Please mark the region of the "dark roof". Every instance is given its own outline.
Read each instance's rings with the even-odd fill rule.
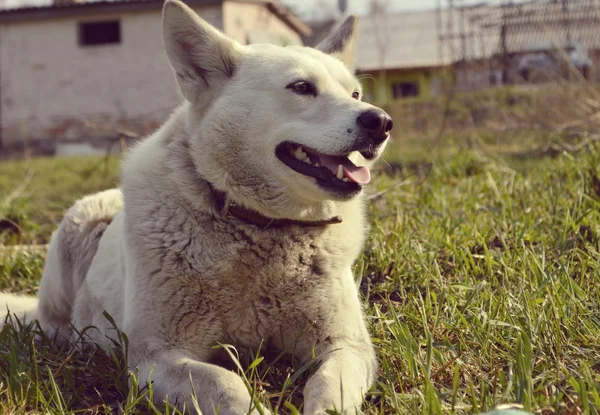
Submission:
[[[287,7],[282,4],[278,1],[266,1],[267,6],[271,12],[275,14],[289,25],[302,36],[310,36],[312,32],[311,28],[299,18]]]
[[[92,0],[80,2],[68,1],[42,5],[0,9],[0,23],[28,20],[38,20],[59,17],[77,16],[87,14],[114,12],[128,12],[148,10],[161,10],[164,4],[164,0]],[[263,3],[268,9],[301,35],[306,36],[311,34],[310,28],[305,24],[286,7],[281,4],[276,0],[234,0],[240,2]],[[214,5],[222,4],[223,0],[184,0],[186,4],[191,6]]]

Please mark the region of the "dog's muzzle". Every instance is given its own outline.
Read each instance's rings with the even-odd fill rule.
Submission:
[[[371,177],[368,166],[357,166],[349,158],[352,152],[358,152],[368,160],[374,159],[380,151],[381,146],[388,138],[393,125],[391,117],[384,111],[378,108],[373,108],[361,113],[356,120],[360,130],[359,138],[346,148],[335,154],[326,154],[317,150],[292,141],[287,141],[279,144],[275,151],[276,157],[293,170],[305,176],[312,177],[322,189],[335,193],[340,197],[350,198],[360,192],[363,185],[369,183]]]

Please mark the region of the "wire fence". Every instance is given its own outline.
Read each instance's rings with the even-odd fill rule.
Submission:
[[[543,82],[558,78],[575,81],[583,79],[595,82],[600,81],[600,8],[598,0],[541,0],[514,2],[510,1],[486,1],[474,5],[460,0],[446,0],[439,4],[438,12],[440,16],[438,25],[440,53],[455,63],[457,70],[463,76],[458,79],[460,86],[475,88],[487,83],[492,85]],[[474,79],[479,74],[479,83]]]

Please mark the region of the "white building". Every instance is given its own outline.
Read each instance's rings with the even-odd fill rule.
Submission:
[[[13,148],[32,146],[53,152],[57,143],[89,141],[102,142],[116,138],[120,129],[144,135],[156,129],[181,100],[163,48],[161,30],[162,0],[117,0],[78,3],[72,2],[58,2],[44,6],[0,10],[0,152]],[[277,1],[253,0],[186,0],[188,4],[203,18],[243,44],[261,42],[302,44],[301,37],[311,30]]]

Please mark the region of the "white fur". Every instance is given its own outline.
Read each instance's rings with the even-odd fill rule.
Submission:
[[[102,314],[106,310],[130,339],[129,366],[138,368],[145,379],[153,371],[155,397],[190,404],[192,379],[202,413],[242,414],[251,409],[249,392],[239,376],[210,362],[221,353],[213,347],[217,342],[235,345],[241,352],[265,342],[266,347],[293,352],[300,360],[308,361],[314,351],[322,364],[305,386],[304,414],[324,414],[328,408],[350,413],[359,410],[364,395],[374,382],[377,365],[351,268],[362,248],[366,231],[362,193],[350,198],[339,197],[315,185],[315,180],[291,170],[274,155],[275,146],[289,139],[325,153],[338,153],[357,140],[356,117],[363,111],[374,107],[351,98],[361,86],[344,64],[351,66],[346,49],[352,47],[356,20],[352,18],[317,49],[264,45],[240,46],[211,27],[178,0],[168,0],[164,12],[164,44],[186,101],[159,130],[131,150],[123,164],[121,188],[85,197],[69,210],[51,241],[39,294],[40,304],[34,315],[46,331],[68,337],[71,322],[78,329],[94,325],[91,335],[100,342],[113,335],[112,327]],[[291,226],[264,229],[218,212],[209,183],[232,201],[270,217],[317,221],[341,214],[343,223],[320,227]],[[295,94],[285,86],[299,79],[312,81],[320,90],[317,97]],[[0,296],[13,312],[33,313],[34,300]]]
[[[24,323],[34,320],[37,318],[36,310],[38,305],[38,301],[36,297],[4,293],[0,293],[0,304],[5,305],[5,313],[10,314],[10,318],[16,317]],[[0,327],[4,326],[4,319],[0,323]]]

